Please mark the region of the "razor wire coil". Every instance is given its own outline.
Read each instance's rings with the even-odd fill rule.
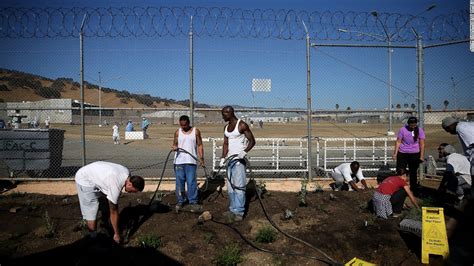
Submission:
[[[310,36],[320,41],[386,42],[388,37],[384,30],[384,26],[392,42],[408,42],[416,39],[412,31],[413,27],[427,41],[451,41],[469,39],[469,10],[464,10],[430,18],[408,14],[392,13],[381,13],[374,17],[370,12],[316,11],[277,9],[246,9],[222,7],[113,7],[105,8],[74,7],[70,8],[0,8],[0,38],[64,38],[79,37],[82,19],[87,15],[84,30],[85,37],[127,38],[132,37],[157,38],[164,37],[186,37],[189,33],[192,19],[193,35],[201,37],[252,38],[268,39],[303,40],[306,34],[302,21],[307,26]]]

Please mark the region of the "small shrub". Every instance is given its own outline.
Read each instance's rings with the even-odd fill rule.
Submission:
[[[215,257],[214,262],[216,265],[221,266],[234,266],[243,261],[243,259],[241,255],[241,250],[238,245],[234,244],[232,244],[224,247],[224,249]]]
[[[145,235],[139,238],[139,245],[144,248],[150,248],[157,249],[161,247],[162,245],[162,241],[160,236],[156,235],[148,234],[150,235]]]
[[[275,231],[269,226],[265,226],[258,230],[256,238],[256,242],[261,243],[272,243],[276,238],[276,231]]]

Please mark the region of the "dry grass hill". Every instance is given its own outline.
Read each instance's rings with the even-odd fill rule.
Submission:
[[[60,98],[80,100],[80,84],[69,78],[59,78],[55,80],[48,78],[28,73],[0,68],[0,102],[9,102],[36,101],[55,98]],[[153,96],[146,94],[135,94],[123,90],[121,91],[109,88],[102,87],[102,95],[101,99],[103,107],[128,107],[139,108],[148,107],[161,108],[165,107],[176,108],[184,107],[189,105],[187,100],[181,101]],[[99,86],[85,81],[85,102],[95,105],[99,105]],[[207,105],[201,104],[197,104],[198,107],[210,107]]]

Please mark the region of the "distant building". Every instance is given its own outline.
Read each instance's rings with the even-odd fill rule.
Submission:
[[[28,123],[36,119],[42,124],[48,118],[51,123],[61,123],[63,124],[80,123],[80,110],[75,108],[80,108],[80,101],[69,99],[47,99],[49,100],[16,102],[5,102],[7,111],[6,116],[17,115],[26,116],[22,123]],[[85,109],[86,123],[96,123],[99,115],[99,110],[97,109],[91,110]],[[101,114],[104,118],[115,115],[113,110],[101,110]],[[85,108],[98,107],[96,106],[85,102],[84,106]],[[1,111],[0,115],[2,115]]]
[[[247,113],[241,112],[237,112],[236,115],[237,117],[242,119],[247,122],[254,121],[256,124],[258,121],[262,121],[265,123],[283,123],[303,121],[304,117],[298,113],[288,112],[253,112]]]

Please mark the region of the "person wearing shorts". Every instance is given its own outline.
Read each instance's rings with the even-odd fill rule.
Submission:
[[[118,202],[122,189],[129,193],[133,193],[144,190],[144,179],[139,176],[131,176],[129,170],[125,167],[121,165],[109,162],[101,161],[97,161],[84,166],[78,170],[75,176],[76,187],[77,189],[81,212],[84,220],[86,220],[89,232],[91,236],[96,235],[97,219],[97,215],[99,207],[99,199],[104,196],[109,202],[110,220],[114,233],[113,240],[118,243],[120,242],[120,234],[118,226],[119,217],[118,210]]]

